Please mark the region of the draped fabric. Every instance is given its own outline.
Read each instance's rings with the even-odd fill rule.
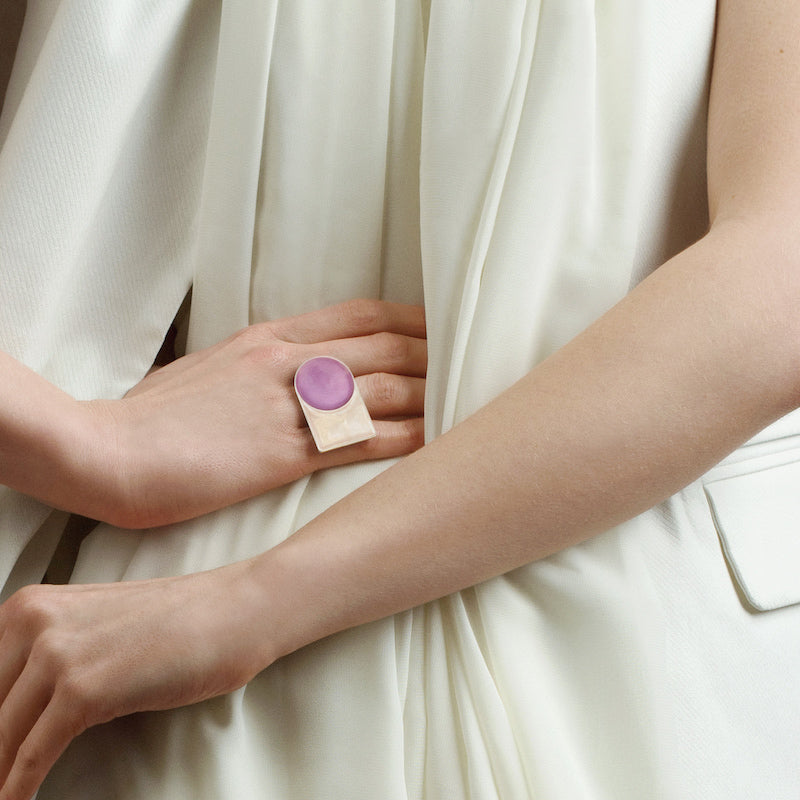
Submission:
[[[248,323],[294,314],[360,295],[426,304],[429,344],[426,426],[429,439],[457,424],[589,324],[656,266],[705,231],[704,129],[715,10],[711,0],[126,0],[31,0],[0,127],[0,346],[77,397],[119,397],[145,373],[190,286],[189,350],[207,346]],[[800,797],[800,616],[792,566],[800,560],[786,523],[800,423],[790,417],[668,502],[580,546],[426,606],[331,637],[281,660],[236,693],[188,708],[118,720],[82,735],[60,760],[39,798],[228,798],[293,800],[443,798],[582,800]],[[384,462],[332,469],[195,521],[137,534],[102,525],[84,542],[73,581],[109,581],[193,572],[252,555],[272,546],[388,465]],[[0,569],[5,591],[41,577],[59,533],[60,517],[8,491],[0,499]],[[744,480],[771,534],[766,552],[738,510]],[[770,480],[752,483],[752,472],[767,470]]]

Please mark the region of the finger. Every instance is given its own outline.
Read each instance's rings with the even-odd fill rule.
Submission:
[[[55,698],[46,706],[18,750],[16,758],[0,793],[0,800],[29,800],[39,787],[57,759],[63,752],[72,739],[79,734],[82,730]]]
[[[384,373],[372,373],[357,378],[360,393],[373,419],[383,419],[397,417],[422,416],[424,409],[425,379]]]
[[[38,672],[29,661],[0,708],[0,786],[10,773],[19,756],[20,748],[48,704],[52,694]]]
[[[344,362],[356,376],[380,372],[424,378],[427,370],[427,345],[424,339],[383,332],[355,338],[335,340],[326,342],[324,352],[320,352],[320,347],[304,348],[306,357],[321,355],[333,356]]]
[[[316,453],[314,469],[320,469],[367,460],[375,460],[402,456],[420,448],[424,443],[424,424],[422,418],[417,417],[409,419],[394,421],[375,421],[375,426],[377,435],[372,439],[356,444],[323,453]]]
[[[0,639],[0,654],[2,654],[0,664],[0,707],[1,709],[6,698],[19,677],[26,663],[27,655],[24,649],[20,646],[12,643],[10,635],[6,633]]]
[[[268,325],[277,336],[285,341],[300,344],[310,344],[369,335],[386,331],[416,338],[425,338],[425,316],[423,307],[386,302],[377,300],[359,299],[300,315],[272,322]]]

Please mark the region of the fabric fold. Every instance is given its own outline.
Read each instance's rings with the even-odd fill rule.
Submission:
[[[190,350],[215,342],[245,325],[365,295],[406,303],[424,298],[428,320],[427,436],[434,437],[482,406],[593,321],[657,264],[703,235],[706,217],[703,128],[714,30],[715,0],[347,0],[116,0],[31,0],[0,160],[0,344],[78,396],[118,396],[143,374],[191,283]],[[799,671],[798,604],[752,614],[735,590],[703,488],[694,484],[652,510],[592,540],[451,597],[325,639],[280,660],[236,693],[182,709],[121,719],[78,736],[44,784],[39,800],[237,797],[246,800],[449,800],[454,797],[565,800],[672,800],[684,797],[782,799],[797,786],[800,706],[790,677]],[[197,571],[253,556],[274,545],[390,465],[377,461],[328,470],[234,506],[166,529],[132,533],[101,525],[85,539],[74,581],[132,580]],[[0,491],[1,574],[50,557],[31,538],[50,512],[26,499]],[[771,743],[751,757],[753,740]]]
[[[215,87],[208,138],[193,280],[192,304],[187,347],[191,351],[215,344],[250,323],[250,277],[268,80],[278,0],[259,3],[224,3],[222,7]]]
[[[482,273],[485,265],[505,183],[517,138],[535,52],[540,4],[537,0],[525,3],[525,10],[521,20],[508,23],[519,27],[517,65],[509,90],[508,101],[500,131],[479,217],[476,223],[472,248],[465,266],[464,285],[455,329],[441,420],[441,433],[448,431],[456,423],[456,412],[463,368],[473,321],[478,302]],[[488,23],[475,20],[473,24],[484,25]],[[470,168],[465,162],[464,169]],[[474,160],[468,156],[467,161]]]

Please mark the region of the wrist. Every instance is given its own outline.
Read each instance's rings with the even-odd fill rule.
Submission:
[[[89,429],[79,402],[42,381],[36,391],[28,394],[33,401],[4,415],[0,440],[0,467],[3,483],[18,491],[32,496],[50,505],[66,510],[87,513],[82,503],[88,465],[86,455],[95,449],[88,439]]]
[[[246,576],[247,591],[259,610],[255,620],[266,649],[263,657],[275,660],[323,638],[384,616],[396,609],[388,606],[384,613],[381,602],[370,593],[377,590],[369,557],[347,546],[347,538],[337,536],[338,520],[329,511],[283,542],[250,560]]]
[[[270,663],[336,631],[325,624],[328,610],[335,602],[335,597],[327,604],[320,596],[322,589],[318,581],[316,588],[312,590],[315,580],[308,581],[313,569],[305,570],[293,560],[290,547],[287,559],[287,549],[281,544],[241,564],[244,569],[239,587],[246,599],[245,606],[253,610],[252,622],[258,633],[257,639],[261,648],[260,658],[265,663]]]
[[[116,441],[120,438],[119,404],[112,401],[78,401],[12,357],[0,351],[0,370],[4,383],[0,398],[0,483],[52,506],[99,519],[109,519],[109,514],[119,507],[124,509],[125,481]]]
[[[69,420],[65,427],[66,446],[63,453],[64,484],[70,492],[71,510],[94,519],[125,527],[130,517],[129,486],[126,466],[127,458],[123,435],[124,425],[119,401],[94,400],[76,402],[70,410]]]

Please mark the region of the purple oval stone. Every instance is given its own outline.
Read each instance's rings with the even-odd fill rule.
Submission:
[[[337,359],[323,356],[310,359],[301,365],[295,374],[295,387],[297,392],[308,405],[320,410],[334,410],[342,407],[350,400],[354,391],[354,379],[348,367]]]

